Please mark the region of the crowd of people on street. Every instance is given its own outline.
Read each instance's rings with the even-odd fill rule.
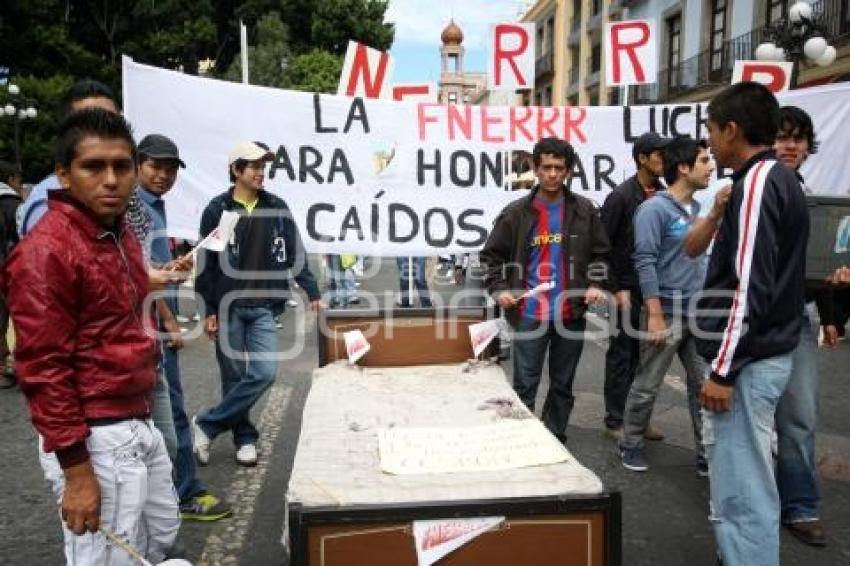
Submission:
[[[814,456],[818,390],[813,302],[825,347],[835,347],[848,317],[842,295],[850,281],[850,267],[839,268],[827,281],[806,280],[805,263],[809,219],[801,165],[819,146],[810,117],[798,107],[782,107],[763,85],[740,82],[717,95],[708,106],[707,140],[645,132],[632,145],[636,173],[611,192],[601,208],[568,188],[578,156],[569,142],[555,138],[539,139],[531,153],[537,184],[501,211],[480,253],[449,260],[459,285],[482,286],[479,305],[489,295],[512,327],[513,388],[532,411],[548,352],[549,385],[540,418],[551,433],[565,444],[574,401],[573,383],[584,345],[588,310],[608,306],[610,333],[604,368],[605,432],[616,442],[623,467],[636,473],[650,470],[644,443],[665,438],[651,422],[653,407],[675,355],[686,371],[687,405],[693,427],[695,473],[710,481],[711,511],[719,564],[779,564],[779,524],[810,545],[825,545]],[[21,387],[38,435],[38,456],[61,512],[68,564],[122,563],[131,559],[97,532],[115,533],[154,562],[172,556],[180,521],[219,521],[233,514],[228,501],[201,482],[197,467],[210,463],[212,442],[229,432],[237,465],[257,466],[260,449],[251,411],[276,380],[280,315],[304,293],[310,310],[358,305],[357,276],[364,258],[341,254],[323,258],[328,290],[324,299],[286,199],[263,189],[272,152],[261,141],[237,141],[228,155],[227,188],[208,202],[200,218],[199,242],[214,238],[226,216],[239,217],[222,247],[177,247],[169,237],[165,201],[186,165],[175,142],[162,132],[136,140],[109,87],[87,79],[72,86],[62,101],[55,147],[55,171],[21,199],[21,170],[0,161],[0,262],[4,263],[0,304],[0,388]],[[220,402],[189,417],[180,372],[180,352],[184,347],[179,287],[193,275],[200,322],[214,344],[221,385]],[[426,280],[426,257],[398,258],[400,308],[413,307],[413,286],[424,309],[438,304]],[[732,174],[719,184],[711,180],[725,170]]]
[[[779,523],[807,545],[825,546],[827,534],[820,520],[815,449],[818,398],[817,343],[809,307],[816,302],[825,348],[834,347],[847,319],[837,286],[848,280],[845,266],[823,281],[807,280],[805,269],[809,219],[801,164],[818,149],[812,121],[802,108],[781,107],[766,86],[746,82],[730,86],[708,104],[707,141],[684,136],[665,138],[652,131],[639,136],[632,147],[637,173],[613,190],[597,213],[591,202],[568,189],[577,154],[568,142],[553,138],[542,139],[534,146],[533,161],[538,183],[528,195],[503,208],[480,254],[487,290],[502,309],[514,330],[513,375],[515,393],[532,411],[548,351],[549,387],[542,410],[542,421],[552,434],[564,442],[574,401],[573,382],[582,350],[587,308],[613,295],[604,385],[606,434],[617,441],[622,465],[633,473],[649,471],[644,441],[664,439],[664,433],[650,425],[654,404],[674,357],[678,355],[685,372],[687,406],[693,427],[696,475],[710,479],[710,520],[715,532],[718,564],[774,565],[779,563]],[[715,170],[730,172],[717,185],[709,202],[698,197],[711,183]],[[548,282],[551,292],[529,295],[527,290]]]

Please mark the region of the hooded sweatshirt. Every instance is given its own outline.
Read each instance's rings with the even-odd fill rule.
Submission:
[[[686,316],[691,298],[703,288],[705,263],[702,255],[695,258],[688,257],[684,252],[683,239],[699,214],[700,206],[695,200],[687,207],[677,201],[670,193],[665,191],[646,201],[639,206],[634,217],[635,248],[633,258],[643,299],[658,297],[665,313]]]

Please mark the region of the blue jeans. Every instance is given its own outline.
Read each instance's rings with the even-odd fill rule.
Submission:
[[[414,284],[420,299],[421,306],[425,308],[430,308],[432,303],[426,277],[426,257],[414,257],[412,267]],[[402,307],[412,307],[409,285],[410,273],[410,262],[408,257],[397,257],[397,264],[400,278],[401,302]]]
[[[153,405],[151,413],[151,419],[154,423],[155,427],[159,430],[163,437],[168,455],[173,463],[176,459],[178,451],[178,444],[170,399],[169,385],[166,378],[163,374],[161,365],[157,369],[156,382],[153,399]]]
[[[270,308],[232,306],[226,319],[220,318],[219,336],[216,346],[216,354],[220,370],[222,386],[222,398],[219,404],[199,414],[195,420],[210,440],[230,429],[233,433],[234,443],[237,448],[247,444],[256,444],[260,434],[250,420],[250,411],[275,380],[278,364],[273,357],[277,350],[277,334],[273,314]],[[232,355],[228,356],[227,348]]]
[[[789,381],[793,356],[789,353],[749,363],[743,368],[736,379],[730,410],[723,413],[705,412],[703,419],[703,437],[709,462],[712,514],[712,520],[719,553],[725,566],[775,566],[779,564],[779,533],[780,505],[774,472],[770,444],[777,404]]]
[[[356,294],[356,287],[353,277],[350,277],[347,270],[342,267],[342,260],[340,255],[328,255],[328,266],[330,274],[330,282],[329,287],[330,295],[330,308],[343,308],[354,302]]]
[[[179,367],[179,356],[177,352],[163,345],[164,355],[164,371],[168,384],[174,428],[176,436],[176,455],[172,460],[174,467],[174,482],[181,503],[187,502],[193,497],[205,492],[206,488],[200,481],[197,476],[195,459],[193,455],[193,444],[190,426],[185,410],[183,393]]]
[[[549,375],[550,383],[542,414],[542,421],[549,431],[562,441],[566,440],[566,429],[574,401],[572,386],[577,366],[583,347],[583,335],[586,320],[582,319],[563,323],[562,330],[566,330],[575,336],[564,336],[562,332],[558,332],[555,321],[543,322],[531,319],[522,319],[519,324],[513,342],[513,388],[524,404],[533,412],[547,349],[549,353]]]
[[[816,362],[816,339],[808,314],[803,318],[800,340],[792,355],[792,369],[789,383],[777,406],[776,419],[776,429],[778,437],[777,474],[777,485],[780,496],[783,522],[788,523],[814,520],[818,518],[819,494],[816,477],[815,440],[819,392],[819,379]]]

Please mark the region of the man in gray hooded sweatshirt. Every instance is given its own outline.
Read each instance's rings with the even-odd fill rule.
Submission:
[[[641,338],[638,368],[627,398],[624,415],[624,433],[620,445],[622,465],[632,471],[646,471],[648,467],[644,452],[644,433],[649,422],[656,396],[674,357],[677,353],[687,373],[688,403],[695,437],[697,474],[707,476],[708,470],[702,447],[698,398],[705,372],[704,362],[697,354],[693,335],[687,323],[691,298],[702,289],[704,277],[704,262],[702,257],[689,258],[684,251],[683,239],[699,214],[699,204],[692,195],[708,185],[714,169],[714,164],[705,141],[697,141],[688,136],[678,136],[665,147],[664,172],[669,189],[644,202],[638,209],[634,218],[635,246],[633,256],[645,308],[641,317]]]

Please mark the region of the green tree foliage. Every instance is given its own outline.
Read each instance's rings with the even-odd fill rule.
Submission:
[[[342,60],[349,40],[355,40],[381,50],[389,49],[394,37],[394,26],[383,22],[388,2],[378,0],[253,0],[244,3],[234,10],[234,15],[248,22],[253,31],[249,38],[249,80],[252,84],[317,92],[335,92],[341,70]],[[228,80],[241,81],[241,62],[235,56],[223,76]],[[224,63],[220,60],[215,67],[220,69]]]
[[[276,12],[271,12],[260,18],[257,23],[256,36],[256,45],[248,48],[249,69],[250,73],[249,82],[266,86],[284,88],[288,85],[285,69],[291,56],[289,34],[288,28],[285,26]],[[236,58],[230,66],[224,76],[227,80],[236,81],[242,81],[241,59]]]
[[[329,93],[335,93],[342,68],[342,56],[333,54],[323,50],[317,49],[297,56],[293,59],[287,70],[287,88],[303,91]]]
[[[311,28],[312,45],[333,53],[344,53],[349,39],[360,42],[382,51],[386,50],[391,46],[394,36],[394,28],[392,24],[384,23],[384,15],[388,6],[388,1],[368,0],[319,0],[315,4]]]
[[[34,100],[38,108],[38,115],[36,119],[28,119],[20,123],[21,157],[26,181],[37,181],[49,174],[53,168],[53,137],[56,130],[55,110],[64,94],[74,81],[70,75],[57,74],[47,78],[39,78],[31,76],[19,76],[15,78],[15,83],[26,97]],[[14,163],[14,124],[11,118],[0,118],[0,158]],[[0,96],[0,101],[5,105],[5,99]]]
[[[238,20],[244,19],[249,27],[251,83],[270,86],[327,92],[335,91],[346,43],[350,38],[385,51],[391,45],[394,33],[392,25],[383,23],[387,0],[0,0],[0,65],[10,68],[11,80],[20,86],[25,96],[34,99],[39,113],[37,120],[22,122],[21,136],[25,181],[37,181],[52,168],[51,144],[55,125],[55,110],[64,90],[77,79],[92,78],[108,84],[120,97],[122,53],[139,62],[196,74],[200,60],[213,60],[215,75],[240,81]],[[13,160],[13,121],[0,119],[0,159]]]

